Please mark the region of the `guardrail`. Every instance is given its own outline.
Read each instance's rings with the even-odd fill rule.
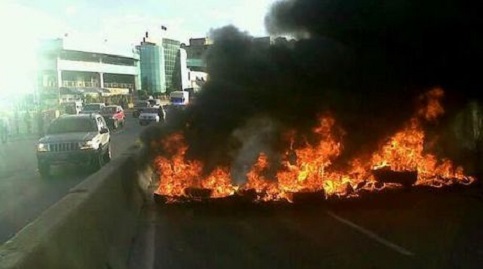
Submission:
[[[47,210],[37,219],[23,229],[13,238],[0,247],[0,269],[34,268],[39,269],[80,269],[95,268],[126,269],[131,242],[135,235],[140,211],[146,197],[151,178],[151,172],[147,169],[139,169],[141,165],[135,148],[131,148],[129,152],[113,160],[98,172],[92,175],[73,189],[61,200]]]

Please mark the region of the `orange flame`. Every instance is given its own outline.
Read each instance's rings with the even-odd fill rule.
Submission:
[[[230,175],[227,168],[216,168],[211,174],[204,179],[201,183],[202,188],[210,189],[214,191],[213,192],[211,198],[219,198],[228,196],[232,195],[236,192],[238,188],[232,185],[230,178]]]
[[[241,190],[255,190],[260,200],[290,200],[290,194],[300,192],[323,192],[327,196],[348,197],[357,196],[360,190],[375,191],[387,188],[396,188],[398,184],[377,182],[372,173],[375,169],[388,168],[393,171],[417,171],[416,185],[423,185],[437,187],[454,184],[470,184],[476,179],[464,175],[463,168],[454,166],[450,160],[438,160],[436,156],[426,152],[424,147],[425,135],[422,126],[422,120],[433,121],[445,112],[440,102],[445,93],[438,87],[421,97],[420,101],[424,104],[408,122],[403,130],[396,133],[365,161],[361,158],[352,160],[346,170],[340,172],[332,166],[343,150],[340,138],[334,133],[337,128],[335,119],[330,116],[321,116],[319,124],[313,131],[314,136],[318,138],[318,142],[313,146],[306,141],[302,147],[294,148],[295,131],[288,132],[288,138],[291,142],[290,148],[282,157],[282,164],[275,172],[266,153],[260,153],[256,162],[246,175],[247,181],[243,186],[236,186],[232,184],[228,167],[217,167],[208,176],[203,176],[203,166],[201,162],[186,160],[185,155],[188,148],[182,135],[178,133],[173,134],[160,141],[160,145],[166,156],[158,156],[154,161],[160,175],[160,184],[156,193],[170,197],[180,197],[185,196],[184,190],[189,187],[212,189],[211,197],[216,198],[230,196]]]
[[[439,161],[434,155],[424,152],[425,135],[418,116],[422,117],[426,120],[432,121],[445,112],[439,100],[443,97],[444,93],[439,87],[428,92],[425,96],[427,99],[427,105],[418,111],[418,115],[412,118],[404,130],[397,133],[384,145],[380,151],[373,154],[372,161],[372,168],[389,167],[394,171],[418,171],[418,179],[415,185],[427,185],[435,187],[440,187],[444,185],[450,185],[454,183],[453,181],[465,184],[469,184],[475,180],[473,178],[464,176],[462,167],[455,167],[450,160],[443,160]]]
[[[247,175],[247,182],[244,186],[245,189],[254,189],[257,193],[262,194],[260,197],[261,200],[275,200],[280,199],[280,194],[276,182],[267,178],[267,174],[270,168],[267,157],[263,152],[259,156],[257,161]]]
[[[335,120],[330,117],[322,117],[320,121],[320,125],[312,131],[321,138],[319,143],[313,147],[307,144],[303,148],[292,150],[295,153],[296,159],[293,164],[289,161],[290,153],[287,153],[283,165],[283,169],[277,173],[277,176],[281,190],[290,192],[309,191],[318,191],[325,188],[324,185],[331,184],[327,182],[328,171],[325,170],[331,165],[333,160],[339,156],[341,151],[341,143],[335,139],[332,133],[333,128],[335,124]]]
[[[211,189],[212,193],[211,197],[215,198],[228,196],[234,194],[237,188],[232,185],[228,169],[221,168],[217,168],[204,178],[202,178],[203,168],[202,162],[186,160],[185,155],[188,148],[181,133],[175,133],[163,140],[161,144],[162,148],[167,154],[171,155],[171,157],[158,156],[154,162],[159,173],[160,183],[156,193],[167,196],[176,197],[180,197],[185,196],[185,189],[189,187]]]

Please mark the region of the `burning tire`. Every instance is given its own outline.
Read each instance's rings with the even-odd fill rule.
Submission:
[[[399,184],[406,188],[408,188],[412,186],[416,183],[418,176],[418,175],[417,171],[393,171],[387,168],[380,168],[382,169],[378,169],[371,171],[374,176],[377,182],[386,183],[394,183]]]

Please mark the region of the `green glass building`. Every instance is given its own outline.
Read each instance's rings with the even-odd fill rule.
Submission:
[[[167,91],[180,89],[181,84],[180,51],[181,43],[176,40],[164,38],[154,41],[150,41],[146,40],[147,36],[138,47],[140,58],[141,88],[149,93],[166,93]]]
[[[153,43],[148,43],[144,42],[139,46],[140,60],[141,84],[142,89],[147,91],[149,93],[166,93],[166,83],[165,66],[164,62],[165,60],[163,47],[161,47]]]
[[[179,52],[181,44],[179,41],[171,39],[163,38],[162,41],[164,52],[164,56],[165,82],[167,90],[172,90],[179,89],[180,85],[180,75]]]

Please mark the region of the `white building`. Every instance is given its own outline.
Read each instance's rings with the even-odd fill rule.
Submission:
[[[83,40],[83,41],[67,38],[49,40],[42,42],[38,56],[39,67],[38,76],[38,89],[39,95],[45,98],[50,98],[60,97],[61,91],[74,92],[97,92],[101,95],[118,94],[126,94],[140,88],[139,69],[139,57],[136,51],[132,48],[120,49],[115,49],[106,42],[97,43],[91,40]]]

